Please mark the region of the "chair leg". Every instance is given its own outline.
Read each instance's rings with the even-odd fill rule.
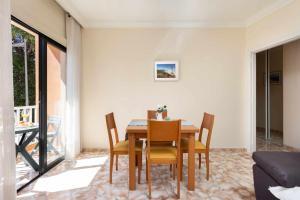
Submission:
[[[147,166],[148,170],[147,168],[148,179],[148,183],[149,197],[151,200],[151,178],[152,180],[151,175],[151,166],[149,161],[147,162]]]
[[[180,188],[181,174],[180,176],[181,170],[181,158],[180,158],[182,154],[181,154],[177,163],[177,198],[180,199]]]
[[[199,170],[201,167],[201,153],[197,154],[199,155]]]
[[[116,171],[118,171],[118,155],[116,155]]]
[[[138,166],[138,154],[136,154],[136,160],[135,158],[136,163],[135,164],[137,168]]]
[[[147,156],[146,159],[146,180],[148,183],[148,165]]]
[[[179,177],[181,182],[183,179],[183,152],[181,152],[180,155],[180,166],[178,167],[180,170]]]
[[[138,156],[138,183],[139,185],[141,181],[141,177],[142,163],[142,153],[139,153]]]
[[[206,179],[209,180],[209,153],[210,152],[206,153],[205,157],[206,159]]]
[[[113,168],[114,154],[112,153],[110,153],[110,170],[109,181],[111,185],[112,183],[112,176]]]
[[[172,165],[173,169],[173,180],[175,180],[175,171],[176,169],[175,164]]]

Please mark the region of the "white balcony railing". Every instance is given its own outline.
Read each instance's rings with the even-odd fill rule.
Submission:
[[[28,116],[28,122],[33,123],[38,123],[38,117],[37,106],[35,105],[33,106],[28,106],[14,107],[15,119],[15,124],[18,125],[23,119],[22,114],[26,113]]]

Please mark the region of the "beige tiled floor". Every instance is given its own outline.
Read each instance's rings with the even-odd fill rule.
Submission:
[[[299,151],[299,150],[294,148],[283,145],[283,135],[279,133],[275,132],[272,132],[271,135],[272,135],[271,140],[266,140],[265,137],[265,133],[261,131],[257,131],[256,145],[257,151],[290,151],[288,152],[295,151]]]
[[[16,183],[17,189],[21,188],[22,186],[26,184],[39,175],[39,172],[34,170],[31,166],[23,157],[20,153],[19,153],[16,159]],[[62,155],[60,155],[54,152],[50,152],[50,150],[47,154],[48,158],[49,163],[50,162],[56,159]],[[39,163],[39,159],[38,150],[37,153],[34,153],[32,158],[38,163]],[[27,153],[31,153],[30,151]]]
[[[40,199],[44,200],[51,199],[59,200],[84,199],[90,200],[99,199],[147,199],[148,195],[147,184],[145,180],[145,163],[143,163],[142,179],[141,184],[137,184],[137,190],[129,192],[128,187],[128,156],[119,157],[119,171],[114,170],[113,177],[113,183],[111,186],[108,182],[109,161],[107,152],[103,152],[82,153],[75,162],[71,162],[65,161],[56,167],[18,194],[18,199]],[[181,199],[209,199],[213,200],[224,199],[255,199],[254,194],[252,172],[252,163],[251,155],[245,152],[237,151],[213,151],[211,154],[211,174],[209,182],[205,178],[205,165],[200,169],[196,168],[196,187],[194,192],[187,191],[187,174],[186,159],[184,166],[184,177],[181,186]],[[158,166],[153,168],[152,175],[153,179],[152,194],[153,199],[175,199],[176,186],[176,182],[171,179],[168,166]]]

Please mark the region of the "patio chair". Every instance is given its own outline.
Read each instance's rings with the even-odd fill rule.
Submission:
[[[53,151],[57,154],[60,154],[58,150],[54,147],[54,140],[58,138],[60,133],[61,119],[61,117],[57,116],[50,116],[48,117],[47,126],[47,152]],[[34,150],[31,153],[32,156],[36,152],[39,145],[39,143],[38,142],[35,146]],[[36,138],[39,142],[39,136],[38,136]]]
[[[56,148],[54,146],[54,140],[59,138],[61,122],[61,117],[57,116],[50,116],[48,117],[47,126],[47,151],[53,151],[57,154],[60,154]]]

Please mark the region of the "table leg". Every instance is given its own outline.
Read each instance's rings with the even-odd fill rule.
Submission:
[[[136,165],[135,156],[135,134],[129,134],[129,190],[135,190],[135,183],[136,185],[135,176],[135,163]]]
[[[28,163],[29,164],[32,166],[35,171],[37,171],[39,170],[39,166],[29,153],[27,152],[26,147],[36,136],[38,133],[38,131],[32,131],[30,135],[25,139],[24,140],[25,136],[28,132],[23,134],[22,138],[19,144],[20,145],[16,145],[16,152],[20,152],[21,154],[25,159]]]
[[[21,138],[17,146],[17,143],[16,146],[16,158],[18,154],[18,152],[20,152],[19,147],[19,145],[20,147],[23,142],[25,138],[26,134],[26,133],[27,132],[23,133]]]
[[[194,191],[195,185],[195,149],[194,151],[195,145],[195,138],[194,134],[190,134],[189,137],[188,154],[188,190]]]

